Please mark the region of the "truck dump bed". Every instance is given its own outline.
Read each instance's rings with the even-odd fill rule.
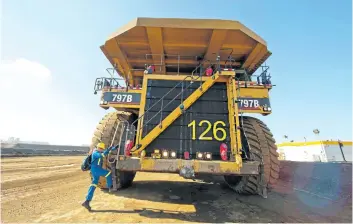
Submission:
[[[164,74],[175,73],[191,73],[199,63],[199,60],[209,60],[215,63],[217,55],[220,55],[221,66],[227,63],[240,68],[244,68],[250,75],[272,54],[267,48],[266,42],[256,34],[238,21],[205,19],[175,19],[153,18],[137,18],[111,35],[101,48],[102,51],[121,76],[126,77],[135,77],[142,76],[146,64],[152,64],[156,65],[156,73]],[[228,61],[230,55],[232,59],[232,63]]]

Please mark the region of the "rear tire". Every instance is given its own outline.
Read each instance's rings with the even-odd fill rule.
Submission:
[[[258,194],[264,187],[269,189],[276,183],[279,176],[279,163],[277,149],[273,136],[268,127],[259,119],[251,117],[243,116],[242,135],[242,143],[250,160],[262,162],[259,176],[224,176],[225,181],[229,187],[238,193],[243,194]]]
[[[93,150],[100,141],[105,143],[106,147],[110,146],[112,140],[114,135],[115,130],[119,121],[126,121],[131,124],[133,122],[134,114],[127,112],[119,111],[115,111],[109,113],[104,116],[97,126],[91,143],[90,150]],[[135,176],[136,172],[120,171],[116,170],[117,177],[116,180],[118,189],[123,188],[129,187],[132,183]],[[102,189],[107,189],[106,182],[106,177],[100,177],[99,182],[97,186]],[[113,145],[119,144],[120,131],[118,130],[116,134],[115,141],[114,139]],[[107,158],[104,158],[102,168],[106,169],[111,166],[108,163]]]

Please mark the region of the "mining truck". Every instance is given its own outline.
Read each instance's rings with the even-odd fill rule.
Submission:
[[[201,175],[222,175],[227,185],[236,192],[242,194],[258,194],[266,197],[266,193],[276,182],[279,176],[279,165],[277,149],[273,135],[265,123],[251,114],[271,115],[272,111],[268,93],[273,87],[268,66],[264,63],[271,54],[265,41],[259,36],[238,21],[206,19],[148,18],[137,18],[113,33],[100,48],[113,67],[107,69],[107,76],[95,79],[94,93],[101,92],[100,108],[113,110],[103,117],[97,126],[92,139],[91,150],[101,141],[108,145],[118,145],[117,150],[113,151],[104,161],[103,167],[111,170],[115,189],[125,188],[131,185],[137,171],[144,172],[157,172],[176,173],[185,178],[196,179]],[[101,177],[98,187],[105,188],[105,179]]]

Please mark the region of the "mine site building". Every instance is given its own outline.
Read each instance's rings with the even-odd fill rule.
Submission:
[[[280,160],[296,161],[319,162],[352,162],[352,141],[311,141],[309,142],[294,142],[282,143],[277,145]]]

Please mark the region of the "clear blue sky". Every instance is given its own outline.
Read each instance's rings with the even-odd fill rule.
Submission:
[[[133,1],[53,0],[4,0],[2,7],[2,43],[1,55],[2,63],[7,62],[11,71],[16,68],[16,80],[4,72],[0,73],[3,84],[12,82],[12,87],[0,89],[1,110],[0,115],[1,137],[16,136],[28,140],[49,141],[53,143],[88,144],[96,124],[106,112],[98,106],[99,96],[93,95],[93,86],[95,78],[105,75],[105,68],[111,66],[99,48],[110,34],[123,25],[136,17],[163,17],[216,18],[240,21],[266,40],[269,48],[273,53],[267,64],[271,66],[272,82],[277,85],[271,92],[273,114],[263,118],[272,130],[278,142],[284,141],[282,137],[285,133],[291,139],[301,141],[305,135],[308,139],[314,139],[312,129],[319,128],[323,139],[340,138],[346,140],[352,140],[352,55],[352,29],[351,14],[352,6],[350,0],[309,0],[226,1],[148,0]],[[32,67],[33,78],[29,78],[25,68]],[[32,63],[40,63],[35,66],[24,66]],[[23,91],[19,92],[18,82]],[[38,69],[42,75],[36,75]]]

